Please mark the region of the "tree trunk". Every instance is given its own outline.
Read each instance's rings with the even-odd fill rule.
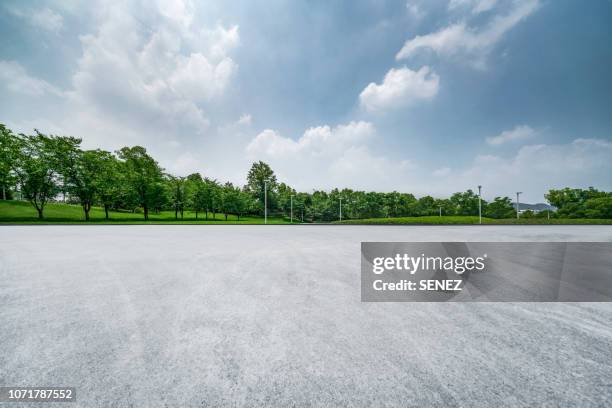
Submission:
[[[179,219],[178,218],[178,209],[175,205],[175,220]]]
[[[185,219],[184,218],[184,210],[182,207],[180,211],[181,216],[181,220]]]
[[[2,190],[3,200],[6,200],[6,190],[4,185],[3,184]]]
[[[38,217],[39,219],[43,219],[43,209],[37,207]]]
[[[109,220],[109,215],[108,204],[104,204],[105,214],[105,219],[108,220]]]
[[[195,217],[197,221],[198,219],[198,211],[195,211]]]
[[[228,218],[228,214],[226,213],[225,213],[225,220],[226,222]]]
[[[85,221],[89,221],[90,217],[89,216],[90,207],[86,206],[83,206],[84,211],[85,215]]]
[[[144,217],[145,221],[148,221],[149,217],[148,216],[148,206],[146,205],[144,205],[143,208]]]

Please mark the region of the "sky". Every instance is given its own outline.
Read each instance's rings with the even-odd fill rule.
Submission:
[[[300,191],[338,187],[380,191],[397,191],[442,197],[482,185],[484,199],[524,192],[522,202],[543,202],[546,190],[564,187],[612,189],[612,1],[539,0],[277,1],[57,1],[2,1],[0,14],[0,121],[17,132],[32,133],[34,128],[46,133],[81,137],[84,147],[114,151],[124,146],[143,145],[169,173],[183,176],[197,171],[206,176],[243,185],[250,165],[260,159],[270,164],[280,179]]]

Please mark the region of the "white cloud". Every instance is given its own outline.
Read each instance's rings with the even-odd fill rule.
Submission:
[[[500,134],[495,136],[486,138],[486,142],[490,145],[500,145],[505,143],[519,140],[523,140],[531,138],[536,135],[536,131],[530,127],[526,125],[517,125],[515,128],[501,132]]]
[[[359,95],[361,106],[370,111],[376,111],[403,106],[410,105],[417,101],[431,99],[438,93],[439,87],[439,77],[435,72],[431,71],[428,66],[424,66],[417,71],[413,71],[406,67],[396,69],[392,68],[385,76],[381,84],[371,83]]]
[[[313,188],[329,189],[335,187],[346,187],[372,189],[396,188],[402,182],[401,178],[412,166],[407,160],[396,162],[372,152],[367,144],[376,137],[376,130],[370,122],[351,122],[331,128],[327,125],[309,128],[296,140],[282,136],[275,130],[267,129],[258,134],[248,145],[247,153],[251,160],[265,160],[273,167],[280,179],[303,191],[309,191]]]
[[[22,19],[32,26],[38,28],[52,32],[57,33],[63,28],[63,16],[48,8],[34,9],[23,9],[11,7],[7,7],[8,11],[15,16]]]
[[[23,67],[18,63],[14,61],[6,61],[0,60],[0,83],[3,83],[8,90],[15,93],[33,96],[41,96],[45,94],[50,94],[58,96],[62,96],[62,91],[56,87],[45,81],[29,75]]]
[[[179,141],[187,135],[203,135],[209,128],[210,121],[206,113],[208,104],[220,101],[239,67],[229,55],[239,43],[239,27],[218,25],[209,29],[196,23],[195,10],[189,1],[152,3],[146,12],[121,1],[110,7],[102,7],[97,17],[94,32],[81,37],[83,52],[72,80],[69,103],[83,120],[102,123],[113,122],[114,126],[125,128],[125,133],[141,134],[139,143],[149,144],[157,139],[172,138]],[[93,134],[106,133],[105,138],[113,137],[102,130]]]
[[[493,18],[482,28],[468,27],[464,21],[450,25],[435,32],[421,36],[417,36],[407,41],[396,56],[396,60],[408,59],[424,49],[428,49],[445,58],[460,58],[477,68],[484,68],[486,64],[486,57],[497,43],[503,38],[504,34],[530,15],[537,9],[539,4],[538,0],[527,0],[515,3],[514,7],[505,15],[498,15]]]
[[[528,145],[521,148],[515,156],[510,158],[488,155],[480,155],[475,158],[472,165],[461,174],[459,179],[469,180],[487,187],[496,195],[510,195],[515,191],[523,191],[527,200],[542,200],[545,192],[549,189],[569,186],[578,187],[594,186],[608,190],[612,187],[609,175],[612,174],[612,142],[608,140],[579,138],[567,144],[545,145]]]
[[[374,127],[371,123],[360,121],[337,126],[333,129],[328,125],[308,128],[297,141],[283,136],[271,129],[267,129],[258,134],[247,146],[247,152],[254,156],[262,154],[268,156],[284,156],[288,154],[314,155],[318,156],[323,155],[332,156],[344,150],[361,144],[374,135],[375,131]]]
[[[474,14],[481,13],[493,9],[497,3],[497,0],[450,0],[448,6],[449,10],[453,10],[458,8],[469,7]]]
[[[243,125],[247,126],[251,124],[252,122],[252,116],[249,114],[242,114],[236,123],[238,125]]]
[[[419,5],[419,4],[412,2],[414,1],[409,1],[406,3],[406,7],[409,14],[414,20],[420,20],[424,17],[426,13]]]

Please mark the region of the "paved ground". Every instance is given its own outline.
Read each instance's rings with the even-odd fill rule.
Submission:
[[[360,241],[612,241],[612,226],[487,226],[481,227],[273,226],[1,226],[0,231],[0,385],[76,386],[80,406],[355,406],[606,406],[612,399],[612,303],[555,304],[507,303],[360,303]]]

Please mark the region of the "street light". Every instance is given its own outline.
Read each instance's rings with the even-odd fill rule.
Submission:
[[[521,192],[516,192],[516,211],[517,221],[519,218],[519,195],[523,193]]]
[[[479,198],[479,224],[482,224],[482,214],[481,197],[481,192],[482,186],[480,185],[478,185],[478,189],[479,193],[478,192]]]
[[[342,221],[342,199],[340,196],[339,201],[339,220]]]
[[[439,215],[441,218],[442,214],[442,206],[440,206],[439,209]]]
[[[290,206],[291,210],[290,210],[291,212],[290,221],[292,224],[293,220],[293,199],[294,195],[292,194],[290,197],[290,204],[291,202]]]
[[[264,181],[264,223],[267,224],[267,181]]]

